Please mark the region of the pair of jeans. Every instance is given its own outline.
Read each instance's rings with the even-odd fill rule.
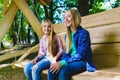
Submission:
[[[72,62],[68,64],[67,65],[62,67],[59,72],[58,74],[52,74],[49,69],[48,73],[48,80],[71,80],[72,76],[73,75],[83,72],[86,70],[86,63],[83,61],[75,61],[73,62]]]
[[[42,70],[49,69],[50,65],[50,61],[44,57],[43,58],[39,60],[36,64],[34,64],[31,62],[26,65],[24,69],[24,72],[27,78],[27,80],[42,80],[41,74]]]

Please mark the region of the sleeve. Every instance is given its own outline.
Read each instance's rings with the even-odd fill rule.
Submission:
[[[90,45],[90,37],[88,32],[85,32],[81,35],[79,35],[77,44],[78,46],[76,50],[76,54],[66,59],[67,64],[68,63],[79,60],[83,60],[83,58],[85,58],[86,51],[89,49]]]
[[[38,54],[40,54],[44,55],[45,51],[44,46],[44,41],[42,37],[40,40],[40,46]]]
[[[62,54],[63,52],[63,44],[61,40],[60,36],[57,35],[57,40],[58,42],[59,52],[57,52]]]

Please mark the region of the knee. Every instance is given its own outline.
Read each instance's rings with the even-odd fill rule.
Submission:
[[[32,69],[32,73],[41,73],[42,72],[42,68],[41,67],[40,68],[37,64],[33,66]]]
[[[24,69],[24,73],[27,73],[25,74],[30,73],[31,73],[31,71],[33,64],[31,62],[27,64]]]
[[[31,72],[31,69],[27,64],[24,69],[24,73],[26,74]]]

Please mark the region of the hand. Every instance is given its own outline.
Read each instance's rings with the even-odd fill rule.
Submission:
[[[57,62],[50,65],[50,72],[54,73],[58,73],[62,66],[60,63],[61,62]]]
[[[37,59],[36,58],[32,60],[32,63],[35,64],[37,63]]]

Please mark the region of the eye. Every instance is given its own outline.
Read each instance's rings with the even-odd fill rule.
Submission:
[[[49,28],[51,28],[50,24],[48,27]]]

